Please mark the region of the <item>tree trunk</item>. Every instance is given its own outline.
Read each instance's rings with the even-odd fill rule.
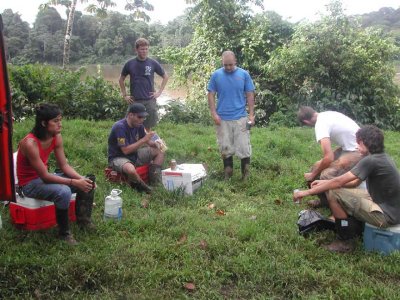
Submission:
[[[67,25],[65,38],[64,41],[63,63],[63,68],[65,68],[69,65],[70,45],[72,34],[74,18],[75,10],[77,4],[77,0],[73,0],[72,2],[70,11],[68,15]]]

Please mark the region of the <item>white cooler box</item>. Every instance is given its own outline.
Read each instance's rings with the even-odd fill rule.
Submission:
[[[206,177],[206,170],[202,164],[181,164],[177,166],[176,170],[172,170],[169,168],[162,171],[162,181],[165,188],[170,191],[180,188],[184,189],[184,192],[189,195],[192,195],[194,191],[200,187],[203,183]]]

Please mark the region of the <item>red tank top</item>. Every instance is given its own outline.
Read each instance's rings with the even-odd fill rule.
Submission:
[[[39,177],[36,171],[32,167],[28,159],[23,155],[21,151],[18,151],[17,158],[17,169],[18,185],[23,186],[30,182],[30,181]],[[40,140],[35,136],[31,132],[22,140],[29,139],[34,139],[38,146],[40,158],[48,169],[48,160],[50,153],[54,150],[56,142],[56,137],[54,137],[52,141],[50,146],[46,149],[42,148]]]

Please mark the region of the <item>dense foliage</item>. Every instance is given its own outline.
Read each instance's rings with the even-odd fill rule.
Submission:
[[[279,95],[276,101],[278,111],[293,108],[300,104],[308,104],[319,110],[328,109],[339,110],[363,124],[372,123],[385,128],[400,129],[399,98],[399,89],[393,82],[395,72],[393,64],[394,56],[400,52],[391,39],[385,36],[381,31],[373,29],[362,29],[359,24],[343,14],[339,3],[333,3],[330,9],[330,14],[312,24],[302,24],[297,27],[290,43],[276,51],[266,65],[266,74],[275,87],[271,89],[274,95]]]
[[[206,86],[212,72],[221,66],[220,57],[222,51],[229,49],[237,54],[239,66],[246,68],[258,84],[262,75],[262,63],[268,59],[273,50],[282,45],[290,39],[293,25],[284,21],[276,13],[268,12],[252,17],[250,13],[250,4],[261,5],[261,1],[243,1],[222,0],[218,1],[191,1],[194,6],[190,13],[195,30],[192,42],[185,48],[168,48],[164,50],[164,59],[174,64],[174,76],[178,83],[191,86],[188,98],[190,105],[194,106],[200,115],[204,115],[204,119],[209,116],[207,104],[205,100]],[[259,117],[264,115],[264,107],[258,105],[256,113]]]
[[[223,50],[230,49],[237,54],[238,64],[249,70],[257,85],[256,114],[258,125],[265,125],[272,121],[289,126],[296,124],[295,112],[298,106],[306,104],[313,106],[318,110],[334,109],[344,112],[361,123],[372,123],[384,128],[400,129],[399,89],[393,81],[394,75],[393,62],[399,50],[394,41],[378,30],[370,28],[365,29],[353,18],[344,15],[340,1],[333,1],[328,8],[328,14],[315,23],[289,24],[273,13],[267,13],[250,18],[246,5],[252,1],[225,0],[217,1],[194,1],[195,33],[192,42],[183,49],[168,49],[165,54],[175,65],[176,75],[182,82],[195,87],[190,99],[197,106],[202,105],[207,110],[205,98],[206,85],[211,73],[220,65],[219,58]]]
[[[369,14],[363,14],[360,19],[363,27],[376,27],[381,29],[385,32],[394,37],[398,46],[400,46],[400,8],[396,9],[389,7],[383,7],[377,11],[368,13]]]
[[[136,20],[133,16],[111,11],[108,12],[106,17],[86,15],[76,10],[73,25],[73,32],[70,45],[70,64],[85,64],[106,62],[107,63],[121,63],[133,55],[134,41],[140,37],[145,37],[150,41],[153,54],[157,54],[159,48],[170,46],[177,46],[182,47],[187,45],[191,38],[193,30],[188,20],[183,17],[177,18],[164,26],[157,23],[149,24],[140,20]],[[21,20],[20,15],[9,9],[4,10],[2,14],[4,25],[4,31],[6,46],[6,55],[9,62],[14,64],[35,63],[48,63],[61,65],[63,58],[63,50],[66,22],[53,7],[48,7],[38,12],[33,28],[30,28],[28,23]]]
[[[93,120],[114,119],[120,118],[123,115],[126,108],[126,103],[121,99],[119,91],[114,85],[104,80],[102,76],[91,76],[83,77],[84,70],[73,71],[63,70],[57,67],[35,64],[37,65],[11,66],[9,67],[11,83],[12,97],[13,98],[12,105],[14,117],[18,120],[31,115],[36,104],[42,102],[50,102],[58,104],[63,111],[64,116],[71,118],[76,118]]]

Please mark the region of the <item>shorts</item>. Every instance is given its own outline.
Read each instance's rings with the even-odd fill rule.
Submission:
[[[334,155],[334,160],[329,166],[329,167],[323,170],[320,175],[320,179],[326,180],[334,178],[344,174],[351,170],[357,163],[361,160],[362,156],[358,151],[344,151],[339,148],[335,150]]]
[[[250,130],[246,129],[246,125],[247,119],[246,117],[239,118],[241,119],[227,121],[221,120],[221,125],[216,126],[216,130],[217,138],[218,143],[220,152],[223,158],[227,158],[235,154],[241,159],[246,158],[251,156]]]
[[[136,162],[133,162],[129,159],[125,157],[117,157],[112,160],[109,164],[110,167],[115,171],[120,172],[118,173],[123,173],[123,167],[126,163],[130,163],[137,167],[147,164],[149,164],[153,159],[153,157],[151,149],[149,146],[145,146],[138,149],[137,154],[137,158]]]
[[[151,99],[149,100],[135,100],[136,103],[140,103],[144,105],[148,114],[149,114],[144,121],[143,124],[146,129],[155,127],[157,124],[159,119],[158,114],[158,108],[157,104],[156,99]]]
[[[352,216],[361,221],[368,223],[377,227],[384,228],[389,226],[389,225],[382,210],[379,205],[374,202],[366,189],[342,188],[329,191],[328,198],[332,197],[338,201],[338,202],[346,212],[347,214]]]

